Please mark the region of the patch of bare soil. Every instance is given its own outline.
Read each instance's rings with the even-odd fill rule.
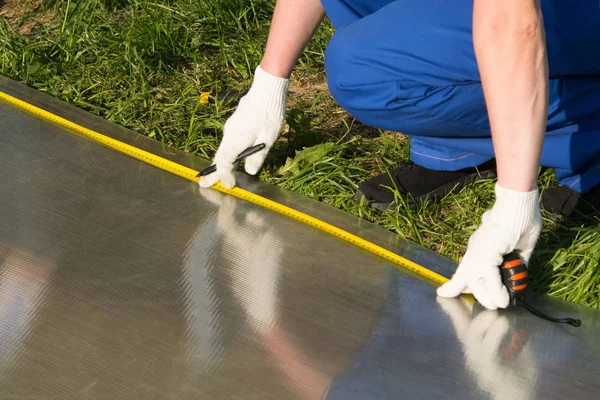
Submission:
[[[380,135],[378,130],[362,124],[341,108],[329,92],[327,81],[323,73],[307,76],[298,74],[294,75],[290,84],[290,94],[288,98],[288,103],[290,108],[309,108],[313,106],[314,101],[318,98],[318,102],[314,109],[315,117],[319,117],[319,129],[336,136],[342,131],[346,129],[346,125],[351,126],[353,134],[368,137],[376,137]]]
[[[43,26],[54,20],[56,14],[51,11],[45,11],[41,8],[42,4],[42,0],[0,0],[0,15],[6,18],[12,27],[16,29],[19,34],[28,35],[35,29]]]

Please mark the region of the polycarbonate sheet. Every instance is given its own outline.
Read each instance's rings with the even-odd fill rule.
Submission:
[[[0,103],[0,387],[1,399],[349,399],[456,398],[466,399],[597,398],[600,392],[600,317],[596,311],[536,295],[535,303],[554,314],[582,318],[581,329],[546,322],[520,309],[487,312],[463,299],[436,299],[434,286],[362,250],[308,226],[198,185],[150,166]],[[355,218],[332,212],[338,224],[366,232],[370,238],[406,252],[411,259],[431,260],[431,269],[450,272],[456,265],[372,225],[359,226]],[[243,184],[275,200],[325,216],[332,209],[253,181],[242,180]],[[3,89],[51,109],[62,104],[3,79]],[[115,127],[89,116],[100,133],[115,132]],[[114,136],[134,142],[137,136],[120,131]],[[171,158],[190,160],[188,155],[170,154]],[[86,114],[74,113],[84,122]]]

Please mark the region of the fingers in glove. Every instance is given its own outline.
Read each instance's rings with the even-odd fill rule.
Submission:
[[[217,183],[220,179],[219,178],[218,172],[212,172],[214,173],[208,175],[200,177],[199,183],[200,187],[205,188],[211,187],[212,186]]]
[[[516,248],[520,250],[519,254],[526,264],[528,263],[536,245],[539,236],[539,232],[535,232],[528,235],[523,236],[516,246]]]
[[[245,162],[245,170],[248,174],[252,175],[256,175],[261,168],[268,154],[270,147],[266,147],[263,150],[248,157]]]
[[[498,308],[505,308],[509,305],[510,297],[508,291],[504,285],[501,278],[501,274],[499,268],[495,267],[486,275],[484,279],[486,290],[490,298],[494,305]]]
[[[455,297],[461,294],[467,287],[467,282],[465,278],[460,274],[455,274],[450,280],[441,286],[437,290],[437,295],[443,297]]]
[[[216,164],[216,171],[209,175],[205,176],[200,179],[199,183],[201,187],[210,187],[220,181],[225,188],[230,189],[234,187],[236,183],[234,171],[234,165],[226,161],[222,161],[218,160]]]
[[[248,174],[252,175],[256,175],[263,165],[268,154],[273,144],[273,138],[277,138],[278,132],[274,135],[272,131],[263,131],[258,135],[254,145],[265,144],[265,148],[257,153],[253,154],[246,158],[245,163],[245,170]]]
[[[236,185],[236,181],[233,169],[229,170],[227,170],[220,173],[220,181],[226,189],[231,189]]]
[[[253,136],[246,133],[246,128],[240,120],[237,112],[225,122],[223,139],[214,157],[214,163],[216,167],[216,171],[211,174],[201,178],[199,183],[201,187],[210,187],[220,181],[227,189],[233,188],[236,183],[234,172],[236,166],[235,162],[240,153],[250,147],[255,140]]]
[[[508,292],[505,286],[503,285],[499,269],[497,268],[488,268],[488,273],[482,277],[475,277],[467,281],[469,286],[473,290],[473,294],[478,301],[486,308],[491,310],[495,310],[499,308],[506,308],[508,305],[510,300]]]
[[[229,189],[233,188],[236,184],[235,176],[233,170],[225,171],[217,171],[209,175],[200,178],[199,184],[201,188],[206,188],[211,187],[220,181],[225,188]]]
[[[498,308],[492,300],[490,294],[488,293],[484,277],[474,277],[470,279],[468,284],[472,291],[474,296],[479,303],[487,309],[491,310],[495,310]]]

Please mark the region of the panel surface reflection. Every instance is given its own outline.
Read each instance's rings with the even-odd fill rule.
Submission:
[[[150,398],[155,399],[382,399],[415,398],[597,398],[600,389],[599,320],[596,311],[541,298],[544,308],[576,315],[585,323],[580,329],[548,323],[518,309],[510,312],[485,311],[463,299],[436,299],[434,287],[389,265],[377,257],[308,226],[168,174],[1,104],[0,213],[0,391],[2,399]]]

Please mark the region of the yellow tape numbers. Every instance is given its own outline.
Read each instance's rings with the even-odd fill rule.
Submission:
[[[213,188],[222,192],[271,210],[323,231],[383,258],[403,268],[411,271],[439,285],[446,283],[448,279],[420,265],[359,237],[318,219],[263,197],[239,188],[227,189],[218,182]],[[44,120],[55,124],[84,136],[94,141],[104,145],[161,169],[195,182],[199,181],[197,171],[135,147],[81,126],[33,105],[2,92],[0,92],[0,100]]]

